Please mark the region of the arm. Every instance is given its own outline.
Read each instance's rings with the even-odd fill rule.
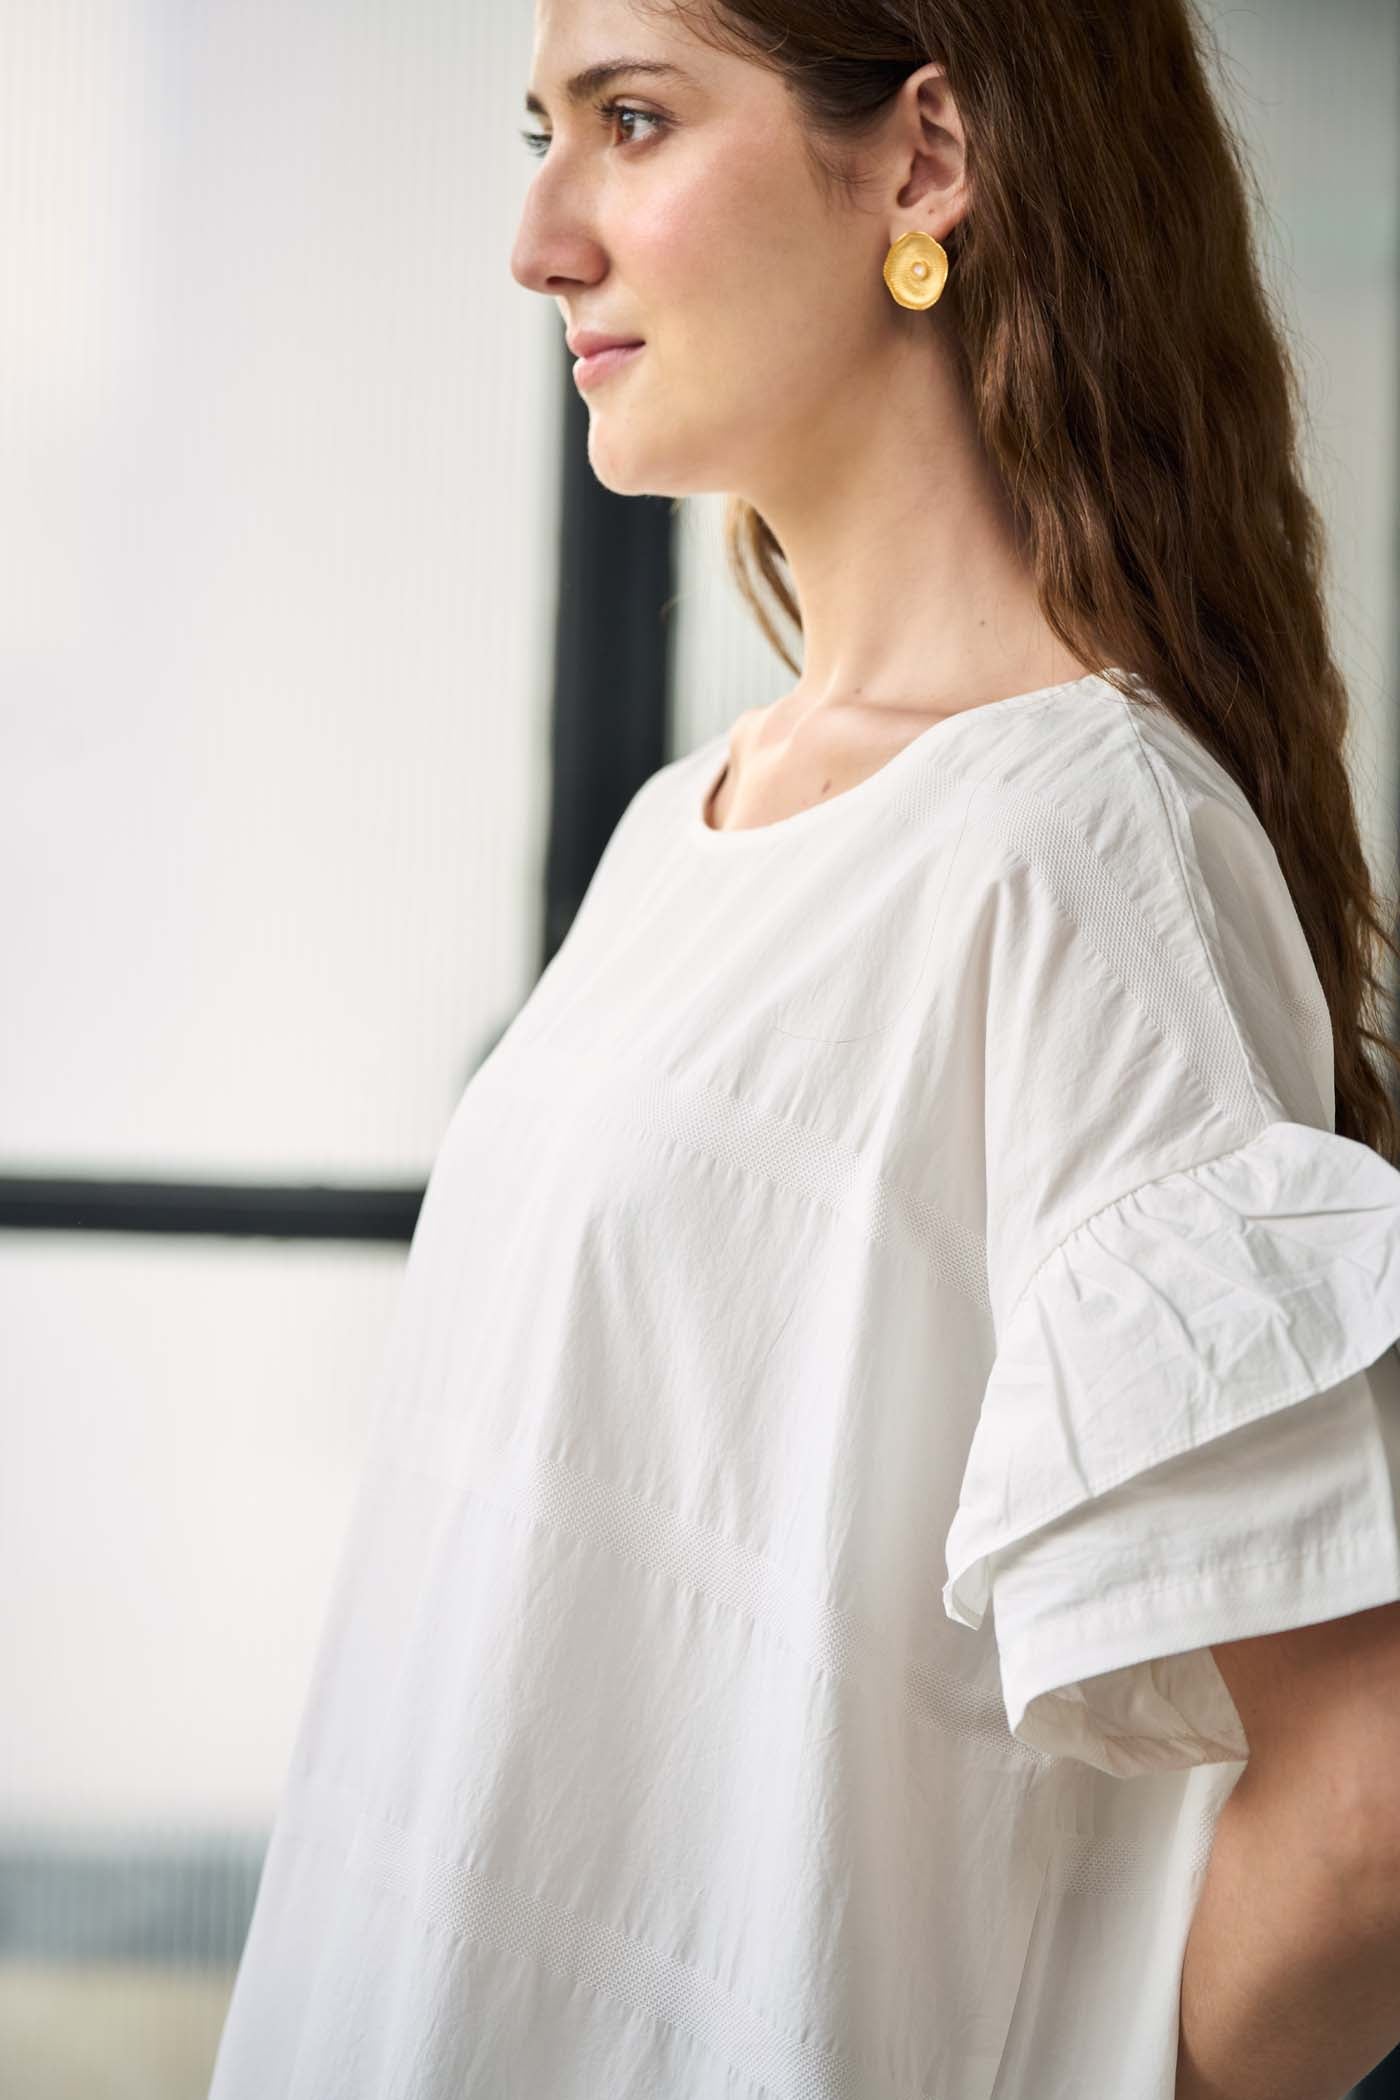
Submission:
[[[1384,1890],[1369,1866],[1352,1875],[1314,1854],[1305,1816],[1285,1802],[1252,1799],[1242,1778],[1223,1809],[1184,1955],[1175,2100],[1339,2100],[1400,2041],[1400,1905],[1393,1882]]]
[[[1222,1812],[1184,1954],[1176,2100],[1342,2100],[1342,2096],[1400,2042],[1400,1605],[1388,1605],[1316,1625],[1212,1648],[1244,1727],[1251,1757]]]

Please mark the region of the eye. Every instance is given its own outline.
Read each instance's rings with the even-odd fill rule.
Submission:
[[[612,125],[624,118],[652,126],[658,134],[667,127],[669,119],[631,106],[610,98],[605,98],[594,105],[600,116]],[[523,131],[519,134],[529,150],[537,156],[542,156],[550,141],[550,133]],[[635,137],[629,136],[624,143],[631,144],[639,143]]]

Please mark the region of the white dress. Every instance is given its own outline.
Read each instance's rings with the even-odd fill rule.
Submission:
[[[456,1106],[430,1178],[382,1371],[371,1441],[220,2047],[210,2100],[1172,2100],[1182,1955],[1216,1820],[1249,1748],[1208,1644],[1340,1616],[1400,1598],[1400,1171],[1335,1131],[1329,1017],[1275,854],[1243,796],[1200,743],[1095,675],[940,721],[857,787],[765,828],[713,832],[700,815],[728,735],[658,769],[618,822],[566,941]]]

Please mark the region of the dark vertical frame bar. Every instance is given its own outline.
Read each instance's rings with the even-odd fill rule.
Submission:
[[[668,616],[673,585],[673,501],[662,495],[617,495],[600,482],[587,456],[591,411],[572,374],[572,358],[565,347],[561,456],[562,494],[555,641],[551,804],[546,864],[543,968],[562,942],[609,837],[636,789],[666,760],[670,663]],[[626,378],[618,380],[617,404],[599,412],[625,416]]]

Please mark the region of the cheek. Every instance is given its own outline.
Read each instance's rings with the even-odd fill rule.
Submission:
[[[690,291],[705,302],[717,323],[722,323],[721,302],[731,297],[766,296],[783,288],[774,278],[811,252],[811,242],[783,200],[783,186],[776,170],[766,174],[763,164],[731,154],[680,166],[628,220],[626,250],[645,263],[649,283]]]
[[[671,297],[687,293],[703,297],[711,272],[722,264],[732,244],[732,230],[726,226],[722,205],[701,184],[690,182],[665,189],[629,215],[618,253],[625,253],[636,272],[635,283],[640,305],[645,309],[659,293],[658,310],[663,319]]]

